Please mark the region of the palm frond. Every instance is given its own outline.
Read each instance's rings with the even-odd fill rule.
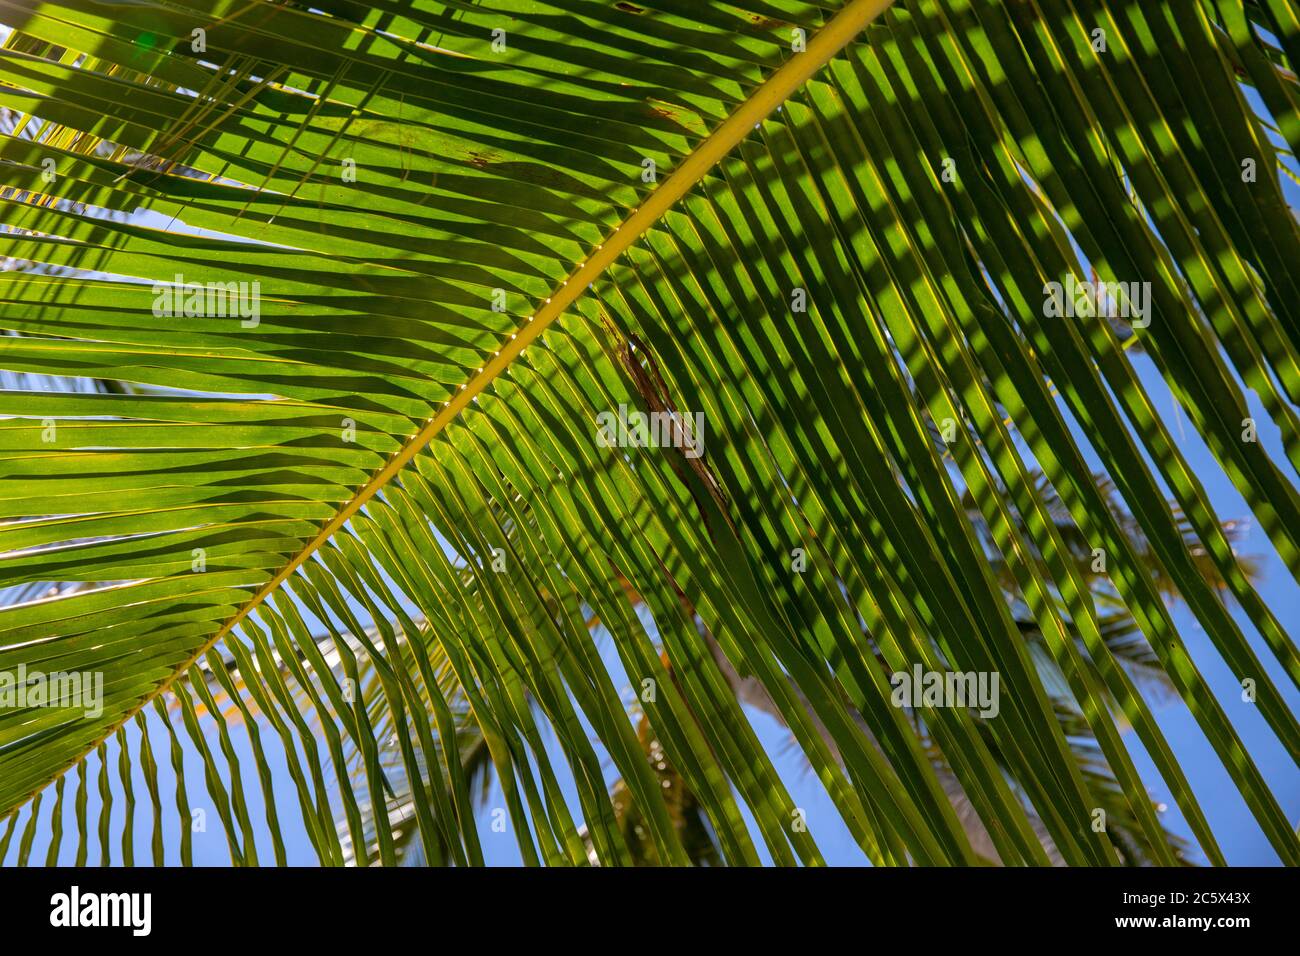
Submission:
[[[1206,860],[1225,862],[1217,837],[1131,669],[1137,661],[1184,703],[1280,860],[1300,864],[1296,832],[1238,729],[1243,712],[1209,685],[1171,609],[1181,603],[1293,762],[1300,756],[1300,728],[1287,698],[1300,686],[1300,655],[1155,402],[1174,401],[1291,575],[1300,583],[1298,227],[1280,181],[1280,139],[1295,153],[1297,20],[1286,3],[952,0],[529,2],[154,0],[110,7],[3,1],[0,155],[0,368],[43,385],[0,390],[0,588],[58,589],[0,607],[0,671],[95,675],[104,690],[96,714],[70,699],[0,710],[0,849],[30,863],[38,821],[49,817],[51,855],[62,841],[67,773],[75,768],[78,863],[86,853],[86,787],[98,786],[100,853],[133,861],[137,774],[146,778],[157,861],[164,804],[175,803],[183,863],[192,856],[187,752],[202,770],[203,798],[235,864],[283,862],[290,814],[323,863],[394,864],[410,840],[428,864],[483,862],[467,752],[488,756],[522,860],[530,864],[731,863],[822,863],[809,821],[758,738],[740,688],[754,688],[795,740],[864,856],[875,864],[1179,863],[1189,852],[1164,827],[1122,734],[1137,735]],[[998,676],[1001,707],[895,706],[891,675],[915,669]],[[630,714],[587,624],[603,625],[642,708]],[[1065,315],[1054,288],[1124,282]],[[156,784],[170,747],[174,801]]]

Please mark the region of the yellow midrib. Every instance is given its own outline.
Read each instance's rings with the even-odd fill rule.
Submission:
[[[759,124],[887,8],[894,0],[851,0],[807,41],[805,50],[792,56],[719,126],[627,217],[555,291],[519,331],[401,448],[320,531],[317,535],[181,666],[153,692],[66,767],[15,806],[20,806],[84,757],[189,668],[248,615],[353,516],[522,353],[610,264],[668,211]]]

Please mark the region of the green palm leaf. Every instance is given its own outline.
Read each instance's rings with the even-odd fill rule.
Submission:
[[[108,7],[1,1],[0,100],[1,344],[0,546],[0,671],[102,675],[102,708],[91,716],[73,701],[0,709],[0,850],[29,863],[44,800],[54,861],[71,805],[85,860],[89,755],[97,757],[101,856],[134,862],[134,808],[150,806],[152,860],[165,860],[163,818],[179,820],[181,862],[192,860],[189,818],[200,795],[236,864],[286,863],[285,821],[301,828],[321,863],[483,863],[475,784],[489,764],[524,863],[758,863],[822,863],[816,835],[749,720],[756,705],[784,724],[865,857],[875,864],[1175,863],[1191,855],[1164,827],[1123,736],[1137,737],[1209,862],[1225,856],[1141,685],[1147,677],[1183,702],[1281,861],[1300,864],[1297,834],[1239,732],[1241,710],[1212,691],[1170,609],[1181,601],[1293,763],[1299,756],[1300,656],[1156,403],[1167,390],[1299,583],[1297,223],[1279,184],[1283,142],[1296,151],[1296,20],[1285,3],[929,0],[647,2],[146,2]],[[1000,710],[894,704],[890,675],[914,669],[998,675]],[[1065,280],[1141,283],[1144,316],[1052,316],[1044,301]],[[665,447],[612,447],[598,437],[612,410],[656,415]],[[630,711],[595,642],[596,620],[640,699]]]

